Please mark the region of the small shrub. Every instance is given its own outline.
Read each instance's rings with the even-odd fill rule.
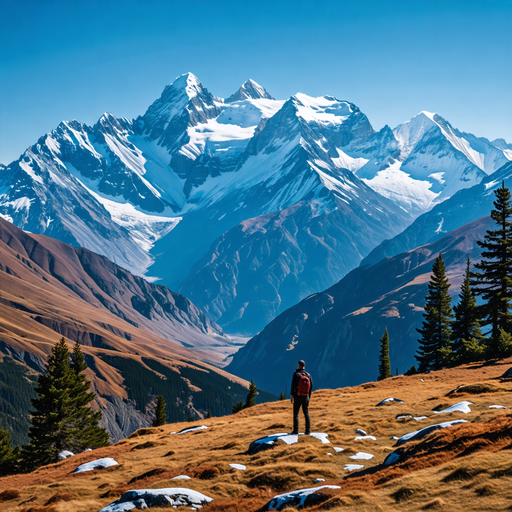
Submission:
[[[151,448],[157,446],[154,442],[148,441],[148,442],[138,445],[134,446],[131,450],[132,451],[136,450],[145,449]]]
[[[75,494],[69,493],[57,493],[48,499],[48,500],[45,504],[46,506],[54,504],[63,501],[70,501],[76,498]]]
[[[458,468],[452,472],[441,480],[446,483],[454,481],[464,481],[471,480],[481,473],[485,472],[485,469],[473,468],[467,468],[461,467],[463,468]]]
[[[407,487],[402,487],[395,492],[390,496],[398,503],[405,501],[411,498],[417,491],[416,489]]]
[[[9,500],[17,499],[20,495],[19,491],[15,489],[6,489],[0,493],[0,502],[5,501],[11,501]]]

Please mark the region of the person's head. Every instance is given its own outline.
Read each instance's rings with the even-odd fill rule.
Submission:
[[[303,369],[305,368],[305,364],[304,360],[299,360],[298,363],[298,369]]]

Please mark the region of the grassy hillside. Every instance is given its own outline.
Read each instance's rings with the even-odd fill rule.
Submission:
[[[300,436],[298,443],[289,445],[279,442],[272,449],[251,455],[247,453],[250,443],[260,437],[274,433],[291,431],[291,406],[289,400],[262,404],[236,414],[192,423],[176,423],[153,429],[143,429],[113,446],[84,453],[29,474],[0,479],[1,510],[7,512],[63,512],[68,511],[95,512],[118,498],[128,489],[187,487],[201,492],[215,499],[201,510],[230,512],[259,510],[275,495],[293,490],[327,484],[339,485],[340,489],[325,492],[327,501],[313,506],[310,510],[392,511],[400,510],[473,511],[510,510],[512,506],[512,414],[512,383],[499,378],[512,363],[511,359],[492,365],[473,365],[408,377],[402,376],[350,388],[314,391],[311,404],[312,431],[328,433],[331,444],[323,444],[316,438]],[[437,431],[422,439],[403,444],[403,461],[387,466],[382,465],[386,457],[395,448],[395,437],[438,423],[465,418],[468,423]],[[102,457],[114,457],[119,465],[106,469],[77,474],[72,473],[78,465]],[[473,402],[470,413],[435,414],[433,410],[439,410],[461,401]],[[184,428],[205,424],[208,429],[181,435],[171,434]],[[405,401],[381,407],[375,405],[389,396]],[[353,460],[349,458],[360,451],[373,455],[372,460]],[[359,427],[377,439],[355,440]],[[395,419],[400,414],[410,414],[415,417],[428,416],[425,420]],[[344,468],[348,464],[364,464],[363,470],[349,472]],[[248,468],[244,471],[230,468],[231,463],[243,464]],[[171,480],[176,475],[189,475],[191,480]],[[503,405],[509,409],[490,409],[489,405]],[[324,478],[325,482],[314,484],[316,478]],[[337,452],[333,447],[341,447],[345,451]],[[448,393],[461,386],[457,393]]]

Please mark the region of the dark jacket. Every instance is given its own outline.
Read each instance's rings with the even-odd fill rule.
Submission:
[[[311,397],[311,393],[313,389],[313,382],[312,377],[309,373],[302,369],[297,369],[294,373],[292,378],[291,391],[291,396],[297,397],[297,390],[299,382],[300,374],[302,373],[306,374],[309,378],[310,380],[311,386],[309,394],[309,398]]]

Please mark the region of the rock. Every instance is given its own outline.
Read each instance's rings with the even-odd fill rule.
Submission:
[[[383,400],[378,404],[375,406],[377,407],[385,405],[388,405],[392,403],[404,403],[404,401],[396,398],[391,397]]]
[[[66,450],[59,452],[58,457],[59,461],[65,460],[67,458],[75,455],[75,454],[69,451]]]
[[[95,460],[83,464],[79,466],[75,471],[75,473],[90,471],[98,469],[101,469],[117,465],[119,464],[112,458],[102,458]]]
[[[422,429],[418,431],[412,432],[401,437],[397,440],[396,445],[397,446],[404,444],[409,441],[413,440],[417,440],[422,438],[426,436],[430,433],[434,431],[439,429],[448,428],[455,425],[468,422],[465,420],[454,420],[456,421],[451,421],[429,426]]]
[[[454,412],[460,412],[466,414],[470,413],[471,411],[469,405],[475,405],[471,402],[467,401],[462,401],[447,408],[443,410],[439,411],[434,411],[435,414],[442,414]]]
[[[172,507],[176,508],[182,506],[200,508],[213,500],[213,499],[198,492],[190,489],[180,488],[166,488],[162,489],[154,489],[132,490],[126,492],[117,500],[101,510],[100,512],[125,512],[134,508],[139,509],[158,507]]]
[[[264,506],[262,510],[280,510],[286,506],[288,507],[301,508],[308,507],[325,501],[327,497],[318,491],[325,489],[340,489],[339,486],[327,485],[313,488],[302,489],[279,495],[278,495],[273,498]]]

